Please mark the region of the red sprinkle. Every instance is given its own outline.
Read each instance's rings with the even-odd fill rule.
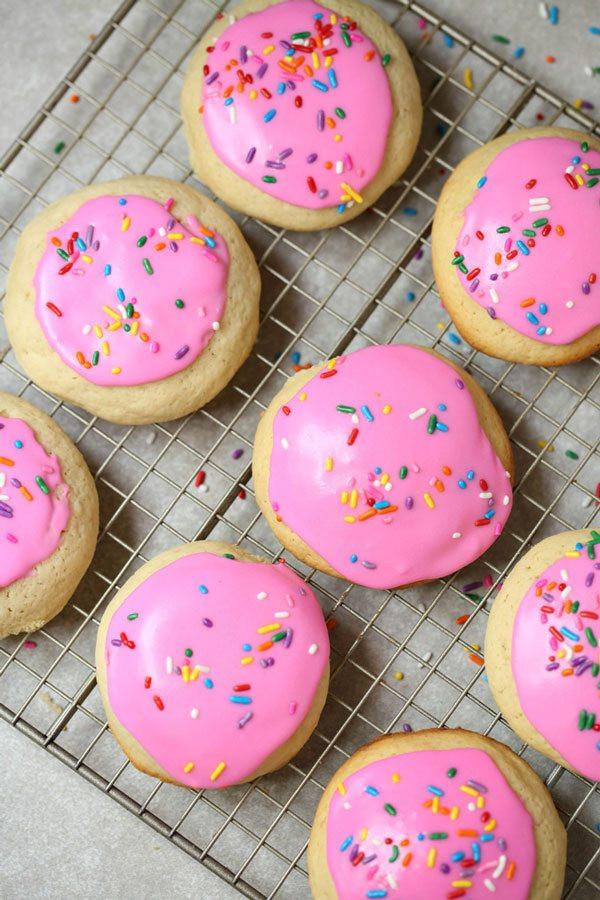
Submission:
[[[596,275],[595,273],[591,273],[588,278],[588,282],[593,285],[596,281]]]
[[[548,222],[543,228],[541,233],[544,237],[548,235],[551,230],[551,226]]]
[[[69,262],[64,266],[58,270],[58,275],[63,275],[70,271],[73,265],[73,262]]]
[[[337,625],[338,624],[336,619],[332,617],[326,621],[326,627],[328,631],[330,631],[334,629]]]
[[[479,230],[477,231],[476,232],[476,237],[480,240],[484,240],[484,234]]]
[[[480,526],[489,525],[491,521],[490,519],[482,518],[483,519],[476,520],[474,524],[477,526]]]
[[[244,488],[241,488],[238,495],[239,499],[246,499],[246,492]]]
[[[46,305],[53,313],[59,317],[62,317],[62,312],[52,302],[47,302]]]
[[[359,431],[357,428],[353,428],[348,437],[347,442],[348,445],[352,445],[355,441],[358,435]]]
[[[506,254],[507,261],[508,260],[512,259],[517,256],[517,250],[511,250],[510,252]]]
[[[312,193],[316,193],[317,191],[317,187],[314,179],[312,176],[308,176],[307,179],[307,184],[309,189]]]
[[[333,376],[338,373],[336,369],[328,369],[323,371],[320,374],[320,378],[328,378]]]
[[[537,183],[537,179],[532,179],[526,183],[525,188],[528,190],[532,189]]]
[[[562,642],[563,640],[564,642],[564,636],[553,626],[551,626],[549,630],[552,635],[558,640]]]
[[[480,479],[479,482],[480,487],[482,491],[488,491],[488,484],[484,479]]]
[[[577,182],[570,173],[564,173],[564,177],[567,182],[573,189],[577,190],[578,186]]]
[[[198,487],[203,484],[204,480],[205,480],[206,474],[203,470],[200,470],[197,475],[195,481],[195,486]]]
[[[468,614],[463,614],[455,620],[456,625],[461,625],[465,623],[468,619],[469,618]]]
[[[237,692],[250,690],[252,685],[248,684],[244,683],[245,684],[238,684],[233,686],[233,691]]]
[[[164,710],[164,704],[160,697],[158,695],[154,695],[153,700],[159,710]]]
[[[303,101],[301,96],[296,96],[294,100],[295,105],[297,108],[301,108],[303,104]]]
[[[467,274],[466,279],[469,281],[473,280],[476,276],[480,274],[480,268],[476,268],[472,270]]]
[[[151,685],[152,680],[150,676],[145,677],[144,686],[147,690],[148,689],[152,686]]]

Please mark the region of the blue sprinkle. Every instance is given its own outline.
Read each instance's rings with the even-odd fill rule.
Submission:
[[[204,680],[204,684],[208,689],[212,689],[214,685],[213,681],[209,678],[205,678]]]
[[[542,325],[536,331],[537,334],[540,335],[544,335],[546,332],[546,327]]]
[[[104,275],[107,276],[111,274],[111,265],[107,264],[104,267]]]
[[[487,181],[487,176],[482,176],[477,183],[477,188],[482,188],[485,184]]]
[[[323,92],[327,92],[329,89],[327,85],[323,82],[317,79],[313,79],[312,82],[313,86],[317,88],[319,90]]]
[[[454,46],[454,41],[452,37],[448,34],[444,33],[443,36],[443,40],[445,45],[450,48]]]
[[[581,542],[577,542],[575,546],[575,547],[577,550],[581,550],[583,549],[583,545]]]
[[[202,594],[206,594],[208,593],[208,589],[204,584],[200,584],[202,585],[199,585],[199,590]]]
[[[124,198],[120,198],[118,202],[119,202],[119,204],[124,206],[125,205],[127,204],[127,200]]]
[[[558,25],[558,19],[559,11],[558,6],[554,5],[554,6],[550,7],[549,14],[549,21],[551,25]]]
[[[474,470],[469,470],[467,474],[467,479],[472,481],[475,475]]]
[[[212,238],[206,235],[202,235],[205,242],[208,246],[213,248],[216,247],[216,241]]]
[[[447,409],[447,408],[446,404],[442,403],[441,403],[439,404],[438,405],[438,409],[441,411],[446,411]]]
[[[350,562],[352,563],[356,563],[358,558],[356,554],[352,553],[350,557]]]
[[[575,166],[576,165],[581,161],[581,157],[580,156],[576,156],[572,158],[572,162]]]
[[[418,211],[414,208],[410,207],[404,207],[402,211],[405,215],[412,216],[416,216]]]
[[[544,315],[546,314],[548,309],[547,304],[543,303],[542,302],[539,306],[539,310],[540,314]]]
[[[338,85],[338,83],[335,71],[331,68],[328,74],[329,82],[332,88],[336,88]]]
[[[539,324],[539,319],[531,312],[526,313],[526,317],[532,324],[537,325]]]
[[[251,704],[252,698],[246,696],[230,695],[229,700],[233,703],[246,705]]]
[[[463,859],[465,855],[463,852],[458,851],[451,855],[451,861],[455,862],[459,861]]]
[[[494,840],[496,835],[492,834],[485,834],[480,837],[481,842],[490,842]]]
[[[364,791],[372,796],[378,796],[379,794],[379,790],[371,786],[367,786]]]
[[[560,630],[563,635],[569,639],[575,641],[579,641],[579,635],[575,633],[569,629],[563,626]]]
[[[80,251],[82,251],[82,252],[86,250],[86,245],[84,241],[80,238],[78,237],[75,242]]]
[[[446,424],[438,421],[437,423],[436,421],[436,430],[438,430],[444,432],[448,432],[449,428]]]
[[[370,422],[374,421],[374,417],[368,406],[364,405],[362,406],[361,407],[361,411],[366,419]]]
[[[247,652],[251,651],[252,648],[250,644],[246,643],[242,645],[242,649],[246,652]]]
[[[23,447],[23,444],[21,440],[15,440],[14,443],[15,448],[20,449]]]
[[[473,858],[475,862],[479,862],[481,858],[480,849],[479,845],[477,842],[473,842],[472,845]]]
[[[428,791],[433,794],[439,797],[445,796],[444,795],[444,791],[441,789],[430,784],[427,788]]]
[[[406,298],[408,302],[413,302],[415,298],[415,296],[414,292],[410,291],[406,293]]]
[[[419,841],[423,841],[425,839],[425,835],[424,833],[420,833],[416,836]]]
[[[374,509],[385,509],[389,507],[390,505],[389,501],[381,500],[382,501],[377,501],[373,506]]]
[[[444,124],[440,123],[436,126],[436,131],[440,136],[444,136],[447,130],[447,128]]]
[[[343,841],[343,842],[340,846],[340,851],[344,852],[352,842],[354,837],[350,836]]]
[[[286,86],[284,82],[280,82],[278,85],[277,90],[278,94],[282,95],[285,92]]]
[[[270,109],[263,117],[264,122],[266,123],[272,120],[275,116],[277,111],[274,109]]]
[[[590,26],[588,30],[592,34],[596,35],[600,35],[600,27],[592,26]]]
[[[383,889],[377,889],[373,890],[369,890],[366,894],[366,898],[387,898],[388,894],[387,890]]]
[[[300,361],[300,354],[298,351],[294,351],[292,355],[292,362],[294,365],[298,365]]]
[[[485,513],[484,517],[487,519],[491,519],[495,515],[495,511],[494,509],[490,509],[489,511]]]
[[[519,47],[515,49],[514,54],[514,58],[519,59],[524,55],[525,49],[524,47]]]
[[[459,336],[453,333],[449,332],[448,337],[450,341],[456,344],[460,344],[461,340]]]
[[[382,472],[381,466],[380,468],[379,466],[374,469],[375,474],[381,474]]]
[[[461,479],[458,482],[458,484],[459,488],[464,489],[466,489],[467,486],[465,481]]]
[[[316,13],[312,15],[314,19],[317,20],[321,19],[323,16],[323,14],[321,13]]]
[[[231,96],[224,101],[224,104],[225,106],[229,106],[233,104],[233,99]]]
[[[337,208],[338,213],[341,214],[345,211],[346,205],[345,203],[341,203]]]
[[[516,240],[516,245],[523,254],[527,256],[530,252],[528,247],[526,245],[522,240]]]
[[[116,292],[118,300],[122,303],[125,299],[125,294],[122,288],[118,288]]]

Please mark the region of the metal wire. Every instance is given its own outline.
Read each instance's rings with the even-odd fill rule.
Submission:
[[[96,477],[104,516],[94,564],[65,612],[35,635],[34,651],[21,636],[0,641],[0,715],[249,897],[307,897],[305,848],[316,803],[333,770],[359,745],[406,722],[416,727],[464,725],[504,740],[526,758],[546,780],[570,834],[565,898],[592,898],[600,892],[600,791],[584,780],[556,767],[520,742],[502,719],[489,694],[483,669],[473,663],[485,631],[486,606],[503,577],[531,541],[560,530],[585,526],[594,520],[599,456],[600,368],[596,358],[559,370],[514,366],[479,355],[457,337],[439,303],[431,273],[429,236],[435,202],[445,176],[466,152],[508,129],[534,123],[537,118],[599,132],[595,122],[414,2],[372,1],[410,45],[422,86],[426,120],[419,149],[407,175],[358,220],[331,232],[299,235],[242,218],[241,225],[260,262],[263,284],[261,333],[251,358],[222,395],[205,409],[176,423],[136,429],[110,425],[51,397],[27,381],[9,349],[0,318],[0,387],[29,398],[52,414],[82,448]],[[483,559],[454,577],[403,592],[374,592],[342,583],[290,561],[310,581],[336,626],[332,631],[331,693],[317,730],[299,756],[281,772],[224,792],[194,792],[161,784],[139,773],[125,760],[108,731],[96,690],[93,657],[96,628],[105,605],[131,572],[159,550],[193,538],[225,538],[274,559],[281,552],[257,511],[251,487],[250,450],[258,416],[290,371],[292,351],[313,362],[368,343],[410,341],[437,347],[469,369],[494,399],[509,430],[519,469],[514,510],[502,537]],[[200,186],[191,175],[179,123],[178,100],[185,60],[201,34],[226,4],[191,0],[125,0],[0,161],[0,270],[4,279],[21,225],[50,200],[91,181],[138,172],[162,174]],[[477,599],[466,597],[459,584],[491,574],[493,585]],[[197,470],[206,470],[207,493],[193,486]],[[466,88],[462,72],[472,68],[475,87]],[[67,99],[72,91],[81,97],[75,108]],[[52,152],[57,140],[67,145],[61,154]],[[425,18],[426,30],[416,28],[415,17]],[[232,448],[246,451],[234,464]]]

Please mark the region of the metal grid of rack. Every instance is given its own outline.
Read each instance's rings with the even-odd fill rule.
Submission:
[[[356,221],[325,233],[295,234],[236,216],[260,263],[263,285],[260,334],[254,352],[227,389],[204,410],[171,424],[132,428],[111,425],[57,400],[30,384],[16,364],[0,320],[0,387],[26,397],[51,413],[79,445],[97,479],[102,511],[101,535],[92,567],[66,610],[34,636],[35,649],[21,636],[0,641],[0,715],[249,897],[307,897],[305,846],[322,787],[347,755],[380,733],[402,727],[467,726],[504,741],[524,756],[545,779],[569,831],[569,850],[565,898],[593,898],[600,892],[600,793],[596,787],[557,767],[521,743],[498,714],[477,659],[483,641],[488,605],[505,573],[530,543],[559,530],[586,526],[595,518],[599,460],[600,367],[596,358],[557,371],[511,365],[480,355],[458,338],[438,300],[430,265],[430,227],[437,197],[449,170],[470,150],[506,130],[534,123],[541,112],[546,122],[599,131],[597,124],[413,2],[372,1],[410,47],[422,86],[425,120],[419,149],[406,176]],[[226,791],[194,792],[159,783],[136,771],[124,758],[108,731],[95,686],[93,658],[96,629],[104,607],[130,573],[162,549],[193,538],[227,539],[273,559],[281,552],[253,502],[250,460],[252,440],[259,414],[291,372],[292,352],[311,363],[371,342],[410,341],[436,347],[469,369],[491,395],[509,430],[517,462],[516,506],[503,536],[483,558],[451,578],[408,590],[381,593],[349,585],[289,562],[313,585],[333,626],[331,691],[320,724],[304,749],[283,771]],[[186,58],[199,36],[227,5],[204,0],[125,0],[0,162],[0,269],[4,280],[20,227],[48,202],[80,185],[134,172],[161,174],[202,187],[190,174],[177,105]],[[494,584],[467,598],[461,585],[489,575]],[[474,88],[464,86],[464,67],[472,68]],[[205,490],[195,487],[195,474],[206,471]],[[76,107],[67,101],[73,90],[81,97]],[[425,18],[426,30],[416,28],[415,17]],[[58,141],[66,143],[60,155],[52,151]]]

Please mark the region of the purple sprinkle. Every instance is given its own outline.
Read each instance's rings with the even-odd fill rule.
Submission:
[[[422,257],[424,252],[422,247],[419,247],[415,254],[414,258],[419,261]]]
[[[467,584],[462,587],[463,592],[470,592],[475,590],[483,586],[483,581],[475,581]]]
[[[178,252],[178,247],[176,243],[177,242],[171,241],[169,243],[169,249],[173,252]]]
[[[325,114],[323,110],[319,110],[317,114],[317,128],[320,132],[324,130],[325,118]]]
[[[293,636],[293,629],[289,628],[286,632],[286,636],[283,641],[283,646],[286,650],[287,649],[289,648],[292,642]]]
[[[586,655],[582,655],[576,657],[571,660],[571,663],[573,667],[580,665],[586,661],[587,657]]]
[[[306,596],[306,591],[303,587],[299,587],[299,592],[301,596]]]
[[[412,730],[413,730],[411,725],[407,723],[404,723],[402,726],[403,731],[407,733],[412,732]]]
[[[8,505],[0,501],[0,516],[7,518],[13,518],[13,512],[12,508]]]
[[[261,667],[265,668],[267,667],[267,663],[265,659],[261,659],[260,662]]]
[[[256,73],[256,78],[261,79],[265,74],[268,68],[268,64],[265,62],[261,64]]]
[[[546,668],[547,671],[551,671],[555,670],[559,668],[559,664],[558,662],[554,662],[547,665]]]
[[[20,489],[21,487],[21,483],[19,479],[15,478],[11,478],[10,481],[11,486],[15,487],[16,489]]]
[[[236,728],[240,729],[243,728],[247,723],[253,717],[253,713],[250,711],[243,716],[238,720]]]
[[[588,282],[583,282],[582,285],[582,289],[583,293],[587,295],[588,294],[590,293],[590,286]]]
[[[370,863],[377,858],[377,854],[372,854],[362,860],[362,865],[366,865]]]
[[[238,459],[242,456],[244,452],[242,448],[238,448],[232,452],[232,458],[234,459]]]
[[[215,70],[206,80],[206,85],[209,85],[213,83],[219,76],[219,72]]]
[[[167,231],[172,231],[173,228],[175,224],[175,222],[174,218],[170,217],[167,222],[166,227]]]
[[[349,857],[349,861],[351,862],[354,860],[358,853],[359,849],[359,845],[355,844],[353,847]]]
[[[266,167],[274,169],[282,170],[286,168],[284,164],[283,163],[271,160],[267,160],[265,164],[267,166]]]
[[[594,104],[587,100],[583,100],[581,104],[581,107],[585,109],[592,109],[594,108]]]
[[[96,252],[100,249],[100,243],[97,239],[96,241],[94,241],[92,245],[92,249]]]
[[[1,430],[5,427],[4,424],[0,423],[0,430]]]
[[[549,602],[554,602],[555,600],[554,596],[548,592],[544,592],[542,595],[543,599],[544,599]]]
[[[174,357],[177,360],[181,359],[184,356],[189,352],[189,345],[183,345],[176,353]]]
[[[240,58],[240,62],[244,65],[247,61],[247,48],[244,44],[240,48],[239,56]]]
[[[405,500],[405,505],[407,509],[412,509],[414,504],[414,499],[410,496],[408,496]]]
[[[286,149],[278,154],[278,158],[280,161],[284,160],[293,154],[293,149],[291,148],[286,148]]]
[[[479,284],[479,279],[475,278],[471,284],[469,290],[472,294],[475,291]]]
[[[466,781],[467,786],[471,787],[477,791],[482,794],[486,794],[488,791],[487,787],[478,782],[471,780]]]
[[[121,646],[122,644],[121,640],[117,639],[111,639],[111,644],[114,646]]]
[[[281,47],[287,50],[291,49],[291,45],[288,41],[284,40],[280,40],[279,43]]]
[[[506,850],[507,846],[506,842],[504,838],[498,838],[497,842],[499,847],[502,851]]]
[[[89,246],[93,243],[94,227],[92,224],[87,227],[85,243]]]
[[[576,677],[581,675],[586,671],[593,666],[593,662],[591,660],[587,660],[587,662],[582,665],[578,667],[577,671],[575,673]]]
[[[266,659],[266,663],[269,667],[274,665],[275,664],[275,660],[273,657],[269,657]]]
[[[179,666],[175,666],[174,669],[175,674],[179,676],[181,676],[182,672],[180,667]]]
[[[317,153],[312,152],[314,153],[309,154],[306,160],[308,164],[312,164],[316,161],[318,157]]]
[[[464,388],[464,383],[460,378],[456,378],[455,381],[455,383],[459,390],[463,390]]]
[[[498,273],[492,273],[490,276],[490,280],[494,281],[498,279]]]
[[[585,586],[589,588],[592,584],[594,579],[594,571],[590,571],[586,577],[585,582]]]
[[[295,90],[296,88],[296,83],[293,81],[289,80],[286,82],[286,86],[291,90]]]
[[[485,308],[489,315],[492,319],[496,319],[496,312],[494,308],[490,306],[489,306]]]
[[[377,568],[377,565],[374,563],[366,560],[362,560],[361,562],[362,566],[366,568],[366,569],[373,570]]]
[[[247,164],[251,163],[256,153],[256,147],[251,147],[248,151],[247,155],[246,156],[246,160],[245,160]]]
[[[328,195],[329,191],[326,189],[320,189],[318,193],[318,197],[321,199],[325,199]]]
[[[447,863],[443,863],[440,867],[440,871],[445,874],[449,873],[450,871],[450,867]]]
[[[213,626],[213,621],[207,618],[203,618],[203,624],[207,627],[212,628]]]

